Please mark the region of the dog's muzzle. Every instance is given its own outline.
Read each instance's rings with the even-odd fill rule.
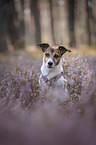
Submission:
[[[51,68],[52,68],[53,62],[49,61],[48,63],[48,67]]]
[[[48,68],[53,68],[54,67],[54,63],[52,59],[48,60],[46,64]]]

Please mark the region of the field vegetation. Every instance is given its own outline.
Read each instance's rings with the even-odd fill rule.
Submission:
[[[29,145],[35,144],[58,145],[56,144],[65,145],[63,144],[70,145],[74,144],[81,145],[96,145],[96,73],[95,75],[96,69],[96,60],[95,56],[84,56],[79,53],[75,53],[73,49],[73,53],[69,55],[66,54],[63,59],[63,65],[64,71],[68,80],[69,86],[69,90],[70,98],[68,101],[64,101],[64,93],[62,90],[62,98],[59,94],[57,89],[49,89],[45,92],[39,89],[38,81],[40,73],[40,67],[42,62],[41,55],[39,51],[32,55],[28,52],[17,51],[8,53],[1,53],[0,56],[0,117],[0,144],[5,145],[12,145],[14,144],[19,145],[23,144],[24,145],[28,144]],[[38,53],[38,60],[34,57]]]

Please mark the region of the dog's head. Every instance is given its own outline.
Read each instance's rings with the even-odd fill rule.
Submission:
[[[42,43],[38,45],[40,46],[42,50],[44,55],[44,59],[45,63],[48,68],[53,68],[57,65],[58,65],[63,54],[67,52],[67,51],[70,52],[72,51],[68,49],[63,46],[52,46],[52,48],[49,44],[45,43]]]

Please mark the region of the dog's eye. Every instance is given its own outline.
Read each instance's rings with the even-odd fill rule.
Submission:
[[[50,57],[50,54],[49,53],[45,53],[45,54],[46,57]]]
[[[58,58],[59,56],[60,55],[56,54],[55,53],[54,58]]]

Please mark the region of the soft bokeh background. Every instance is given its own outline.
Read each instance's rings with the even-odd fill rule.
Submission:
[[[65,145],[96,145],[96,0],[0,0],[0,145],[43,145]],[[42,63],[42,52],[37,45],[42,42],[46,42],[52,45],[63,45],[68,48],[73,52],[64,54],[63,59],[63,64],[64,72],[68,81],[69,98],[68,102],[63,99],[67,96],[64,91],[60,92],[58,89],[48,88],[45,92],[40,89],[38,83],[40,73],[40,67]]]
[[[64,45],[67,47],[72,47],[78,49],[80,48],[89,50],[93,48],[93,51],[96,47],[96,0],[64,0],[1,0],[0,3],[0,51],[4,51],[7,50],[12,51],[17,49],[21,49],[29,51],[31,51],[35,50],[37,45],[42,42],[47,42],[52,45]]]

